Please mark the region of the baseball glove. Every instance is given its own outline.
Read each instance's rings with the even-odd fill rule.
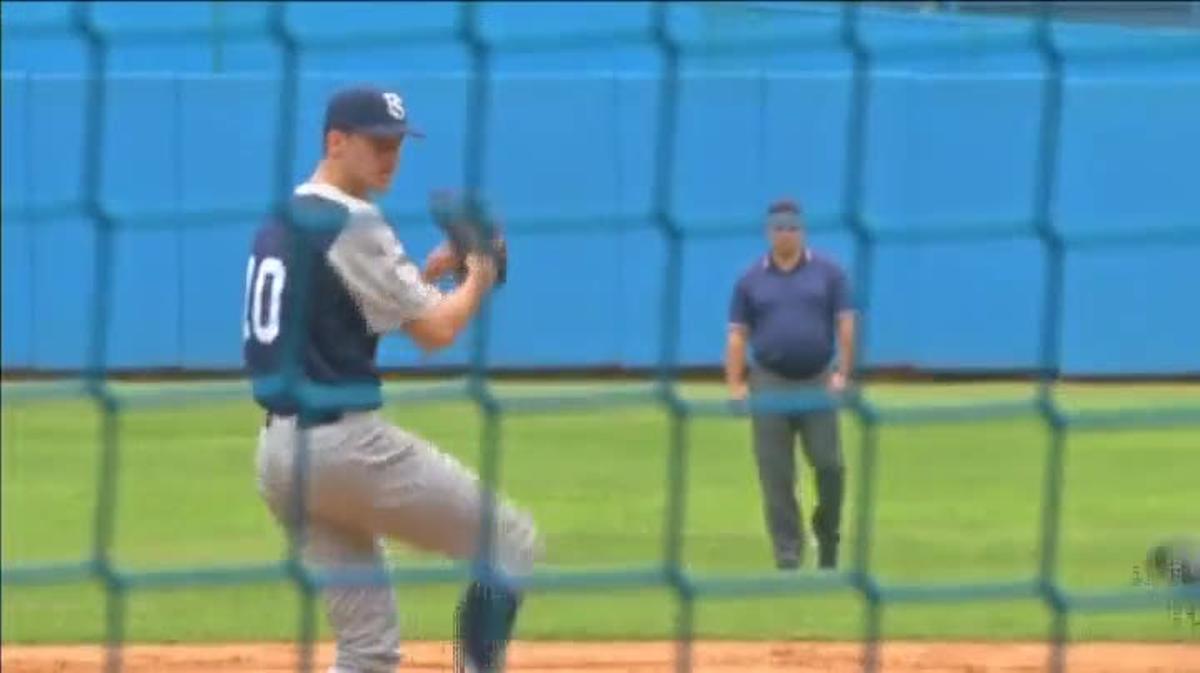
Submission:
[[[435,222],[443,231],[459,264],[455,277],[460,281],[467,275],[466,259],[469,254],[483,254],[489,256],[495,264],[497,275],[495,285],[500,287],[506,281],[507,263],[507,246],[501,229],[483,203],[475,198],[447,191],[434,192],[431,198],[431,211]]]

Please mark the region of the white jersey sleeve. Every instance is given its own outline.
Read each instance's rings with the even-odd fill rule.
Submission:
[[[327,260],[358,305],[363,316],[371,330],[378,334],[401,329],[404,325],[441,300],[442,294],[437,288],[425,282],[417,265],[408,258],[402,245],[388,225],[374,213],[359,213],[342,231],[327,251]]]

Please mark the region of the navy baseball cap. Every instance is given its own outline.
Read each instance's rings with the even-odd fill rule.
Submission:
[[[343,89],[334,94],[327,105],[324,129],[326,133],[331,130],[337,130],[375,136],[400,137],[405,136],[424,137],[423,133],[409,125],[404,101],[398,93],[364,86]]]

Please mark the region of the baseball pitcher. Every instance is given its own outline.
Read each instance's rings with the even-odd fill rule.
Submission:
[[[371,196],[389,187],[405,137],[420,135],[409,126],[404,101],[398,94],[367,87],[344,89],[331,98],[326,109],[322,158],[310,179],[296,188],[291,200],[292,224],[271,220],[257,231],[247,269],[243,332],[245,361],[254,383],[254,398],[267,414],[258,438],[257,467],[259,491],[276,520],[290,532],[302,531],[304,561],[324,569],[383,570],[382,543],[385,536],[457,559],[475,558],[481,525],[481,484],[464,466],[422,438],[385,422],[379,412],[383,400],[375,360],[381,335],[402,332],[427,351],[447,347],[466,325],[503,273],[507,258],[483,211],[445,194],[436,203],[435,215],[450,239],[431,254],[423,271],[410,260]],[[396,606],[392,586],[379,581],[326,587],[323,602],[338,645],[333,673],[372,673],[395,670],[400,657]],[[475,673],[499,670],[521,598],[514,582],[471,582],[455,615],[459,666]],[[502,581],[527,575],[541,547],[530,516],[497,499],[492,560]],[[302,407],[294,387],[281,384],[293,367],[314,401]],[[296,469],[301,434],[308,453],[306,487],[301,498]],[[460,281],[445,294],[430,283],[455,270]]]

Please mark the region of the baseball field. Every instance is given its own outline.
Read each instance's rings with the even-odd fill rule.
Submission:
[[[872,571],[883,584],[944,584],[1031,580],[1037,571],[1047,443],[1047,429],[1032,411],[1024,416],[881,425],[870,558]],[[126,572],[270,562],[285,555],[285,541],[256,497],[252,455],[261,413],[237,394],[239,383],[119,384],[121,408],[113,560]],[[667,494],[669,417],[661,406],[636,404],[610,408],[516,412],[502,416],[501,488],[535,516],[545,537],[547,570],[597,570],[650,567],[662,558]],[[1195,484],[1200,468],[1200,429],[1182,426],[1147,429],[1081,429],[1068,434],[1062,486],[1060,577],[1066,590],[1127,588],[1142,582],[1144,552],[1157,539],[1200,530]],[[23,563],[83,561],[92,546],[99,452],[99,413],[87,399],[26,399],[32,384],[6,384],[3,414],[3,561],[6,569]],[[176,644],[176,648],[129,651],[128,670],[284,670],[291,665],[301,606],[295,587],[282,579],[241,585],[134,589],[128,596],[125,639],[132,644]],[[853,670],[859,663],[865,604],[851,588],[814,595],[791,591],[752,597],[725,595],[697,600],[695,623],[699,670]],[[519,620],[514,670],[666,670],[678,603],[670,587],[658,586],[533,591]],[[688,423],[683,563],[698,579],[773,573],[761,515],[746,418],[695,417]],[[977,602],[888,605],[883,612],[884,670],[965,670],[975,662],[1041,667],[1049,612],[1036,597]],[[6,586],[3,595],[4,670],[96,670],[101,659],[94,649],[63,646],[103,642],[105,611],[102,586],[92,581],[51,587]],[[1134,670],[1157,660],[1168,670],[1200,670],[1200,617],[1193,606],[1165,605],[1137,612],[1071,615],[1070,640],[1096,643],[1071,655],[1097,665],[1078,670]],[[460,584],[398,587],[405,638],[413,670],[436,670],[448,660],[451,614]],[[402,401],[390,402],[386,413],[396,422],[429,438],[471,465],[479,465],[481,416],[469,401]],[[871,385],[866,397],[886,409],[1026,399],[1034,392],[1028,383]],[[1071,384],[1061,387],[1061,400],[1069,410],[1150,408],[1200,402],[1200,385]],[[859,423],[847,412],[843,420],[851,487],[845,518],[844,567],[852,561],[862,460]],[[496,389],[507,398],[586,394],[600,384],[504,384]],[[397,566],[437,563],[436,559],[395,546],[389,552]],[[719,399],[720,386],[691,383],[680,389],[689,400]],[[802,503],[810,507],[812,488],[802,480]],[[327,643],[318,650],[318,663],[331,656]],[[402,395],[425,384],[400,383]],[[193,651],[178,644],[215,645]],[[329,640],[322,617],[319,637]]]

